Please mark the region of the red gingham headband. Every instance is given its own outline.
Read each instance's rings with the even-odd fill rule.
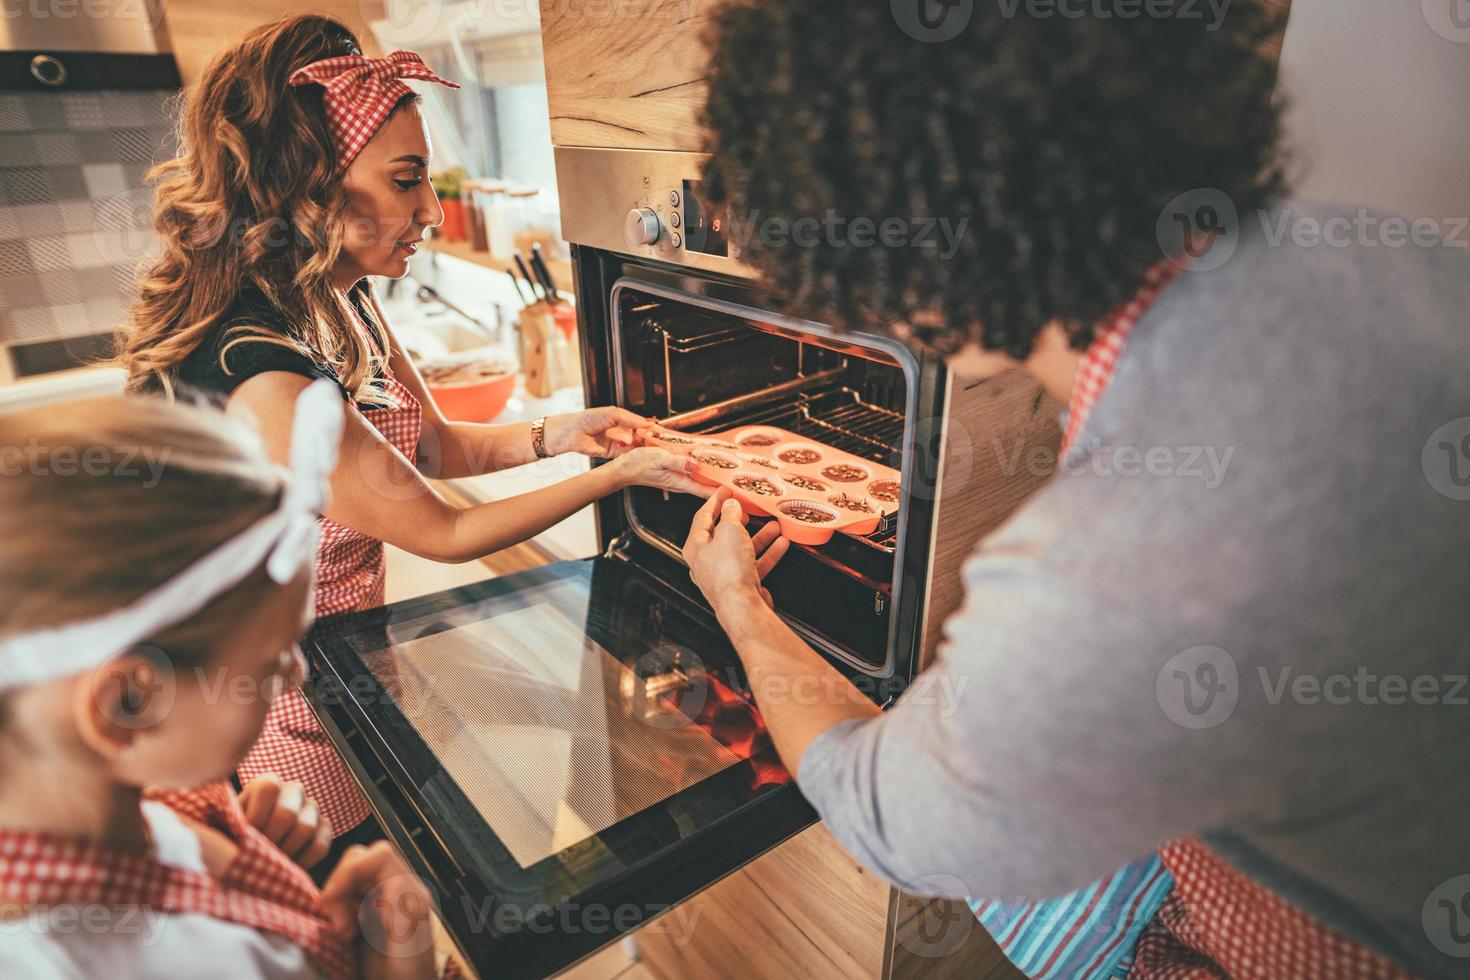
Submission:
[[[409,78],[433,82],[456,90],[461,86],[436,75],[415,52],[398,49],[383,58],[369,58],[353,55],[333,57],[304,66],[291,74],[290,84],[297,87],[310,84],[323,85],[323,99],[329,125],[339,157],[338,174],[344,172],[386,119],[401,98],[414,92],[400,79]]]

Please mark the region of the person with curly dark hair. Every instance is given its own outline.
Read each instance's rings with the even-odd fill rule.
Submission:
[[[759,583],[787,547],[769,528],[751,537],[723,492],[699,511],[684,550],[693,575],[735,643],[781,756],[838,840],[870,868],[913,892],[967,898],[1019,969],[1033,977],[1448,977],[1465,949],[1470,755],[1459,718],[1470,607],[1464,600],[1470,490],[1470,263],[1462,246],[1421,221],[1287,197],[1270,39],[1282,20],[1263,0],[1235,0],[1207,18],[1195,2],[749,0],[722,8],[713,21],[706,190],[751,264],[793,313],[843,327],[886,332],[943,353],[958,384],[1022,368],[1067,407],[1058,474],[980,546],[963,571],[967,594],[934,661],[883,714],[778,619]],[[809,689],[814,678],[832,695],[814,704],[779,692]]]
[[[1280,14],[1255,2],[1238,5],[1217,32],[1190,18],[1041,18],[978,13],[960,38],[945,44],[920,44],[902,34],[886,4],[798,4],[727,11],[706,111],[713,155],[705,179],[711,200],[734,205],[732,227],[754,233],[745,253],[797,312],[838,323],[911,323],[915,339],[952,353],[968,342],[1024,360],[1047,324],[1059,324],[1074,347],[1086,347],[1096,322],[1131,297],[1148,269],[1162,259],[1156,221],[1174,198],[1199,188],[1215,188],[1242,213],[1264,206],[1283,191],[1274,61],[1259,52],[1280,27]],[[782,247],[768,220],[835,219],[844,222],[834,248]],[[861,247],[864,235],[853,227],[864,217],[877,226],[893,216],[905,221],[912,247]],[[966,231],[957,247],[920,227],[929,219]],[[812,50],[782,49],[780,37],[813,37]]]

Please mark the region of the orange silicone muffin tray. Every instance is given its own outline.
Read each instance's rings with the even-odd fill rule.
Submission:
[[[721,433],[699,435],[658,428],[641,431],[642,442],[689,456],[695,464],[694,479],[709,486],[726,486],[747,514],[772,517],[780,523],[783,536],[797,544],[824,545],[837,532],[863,537],[876,531],[884,516],[899,510],[900,472],[773,426],[747,426]]]

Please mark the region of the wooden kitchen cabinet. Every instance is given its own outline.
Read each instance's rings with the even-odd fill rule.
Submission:
[[[704,133],[699,121],[706,97],[707,56],[704,37],[713,11],[734,0],[647,0],[636,4],[600,3],[545,3],[541,8],[542,33],[553,144],[559,146],[608,147],[699,152],[704,148]],[[1266,51],[1279,58],[1281,33],[1265,42]],[[1289,10],[1290,0],[1265,0],[1270,6]]]
[[[248,31],[283,16],[307,12],[324,14],[339,19],[356,34],[366,53],[373,55],[380,54],[367,22],[384,18],[384,0],[318,0],[305,9],[289,0],[247,0],[235,3],[223,3],[218,0],[168,0],[165,9],[166,24],[181,77],[186,88],[195,85],[212,58]]]
[[[636,4],[598,3],[577,4],[551,3],[542,5],[542,32],[552,136],[554,145],[700,151],[703,147],[703,133],[697,122],[705,101],[707,60],[703,39],[710,14],[728,0],[649,0]]]
[[[961,569],[981,541],[1021,506],[1030,495],[1051,479],[1057,465],[1062,436],[1059,418],[1062,406],[1022,369],[1014,369],[983,382],[953,385],[946,413],[949,423],[936,498],[940,523],[947,533],[936,537],[926,607],[920,670],[930,665],[942,640],[944,623],[959,609],[965,595]]]

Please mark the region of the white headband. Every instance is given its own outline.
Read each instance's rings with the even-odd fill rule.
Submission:
[[[276,510],[130,605],[94,619],[16,635],[0,641],[0,691],[92,670],[170,625],[181,622],[245,578],[264,561],[269,578],[281,585],[290,582],[312,563],[317,540],[317,516],[327,503],[329,474],[335,469],[344,420],[341,394],[335,383],[319,379],[302,391],[295,406],[289,481]]]

